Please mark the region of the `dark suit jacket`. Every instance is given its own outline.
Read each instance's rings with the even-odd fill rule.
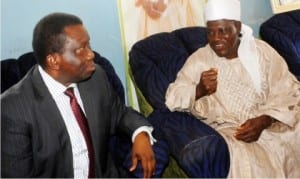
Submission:
[[[1,173],[2,177],[74,177],[73,166],[72,152],[70,140],[66,127],[58,109],[45,84],[42,79],[37,67],[35,65],[20,82],[5,92],[1,96],[2,109],[1,116]],[[140,115],[131,109],[124,106],[124,105],[113,90],[108,81],[104,71],[101,67],[97,66],[95,72],[90,79],[77,83],[86,113],[94,147],[95,155],[96,173],[96,177],[117,177],[114,164],[108,150],[108,140],[111,134],[114,134],[117,129],[123,131],[130,137],[135,129],[144,125],[150,126],[150,124]]]

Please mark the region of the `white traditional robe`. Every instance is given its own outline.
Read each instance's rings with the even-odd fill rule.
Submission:
[[[293,75],[289,72],[286,64],[282,57],[272,48],[267,44],[260,40],[256,40],[259,59],[261,83],[261,90],[257,91],[253,84],[249,75],[241,63],[239,58],[229,60],[224,58],[218,57],[208,44],[205,48],[198,49],[195,53],[191,55],[183,67],[179,72],[175,81],[169,85],[166,95],[166,104],[171,111],[184,111],[192,113],[193,115],[214,128],[224,137],[229,147],[231,164],[228,177],[248,178],[259,177],[266,177],[270,178],[277,177],[300,177],[300,84]],[[268,128],[263,131],[258,141],[249,143],[237,140],[233,136],[237,128],[247,120],[251,118],[257,117],[264,114],[268,115],[279,121],[274,123]],[[217,90],[214,94],[203,97],[195,101],[196,84],[197,86],[202,72],[211,68],[218,68],[218,79]]]

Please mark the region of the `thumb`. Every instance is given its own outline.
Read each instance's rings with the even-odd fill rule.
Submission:
[[[138,161],[137,157],[135,156],[136,155],[132,156],[132,164],[129,170],[130,170],[130,172],[134,171],[136,169]]]

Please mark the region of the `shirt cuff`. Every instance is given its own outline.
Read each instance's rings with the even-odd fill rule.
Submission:
[[[157,141],[152,135],[153,127],[147,126],[142,126],[135,130],[132,136],[132,142],[134,142],[135,138],[138,134],[142,132],[146,132],[148,135],[149,136],[151,145],[153,145],[153,143]]]

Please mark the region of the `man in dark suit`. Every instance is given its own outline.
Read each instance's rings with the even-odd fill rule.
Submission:
[[[46,16],[39,21],[34,30],[32,45],[38,64],[30,70],[24,78],[17,84],[9,89],[1,95],[2,108],[1,115],[1,177],[73,177],[77,178],[98,177],[120,177],[108,151],[108,142],[110,135],[120,129],[133,140],[132,151],[132,164],[129,171],[135,170],[138,162],[141,162],[144,177],[151,177],[155,169],[155,159],[151,144],[154,140],[151,135],[152,127],[142,116],[130,108],[126,107],[116,94],[110,85],[103,69],[99,66],[94,64],[94,54],[90,47],[88,33],[80,19],[73,15],[61,13],[54,13]],[[88,125],[83,127],[76,112],[80,111],[80,118]],[[71,97],[65,91],[71,88],[75,96]]]

